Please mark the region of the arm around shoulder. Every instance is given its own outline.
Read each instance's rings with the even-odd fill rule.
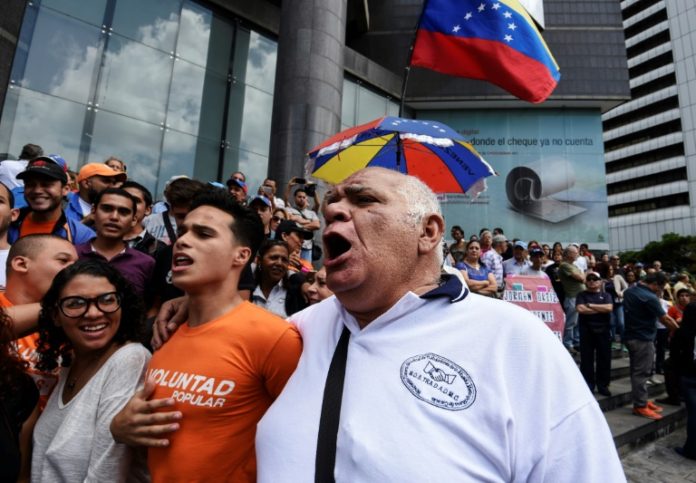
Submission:
[[[288,325],[288,327],[278,339],[271,349],[263,364],[262,372],[268,393],[275,399],[280,393],[297,366],[302,350],[302,340],[298,331],[294,325]]]

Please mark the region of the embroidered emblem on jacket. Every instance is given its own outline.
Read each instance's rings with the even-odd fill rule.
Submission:
[[[476,388],[469,374],[461,367],[448,359],[433,353],[428,353],[411,357],[402,364],[400,372],[402,382],[411,393],[419,399],[439,408],[456,411],[465,409],[472,405],[476,397]]]

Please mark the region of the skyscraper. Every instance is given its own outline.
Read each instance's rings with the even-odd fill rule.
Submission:
[[[632,99],[603,115],[603,121],[609,214],[610,247],[615,251],[637,250],[666,233],[693,234],[696,226],[695,195],[696,167],[696,32],[690,27],[696,20],[696,4],[687,0],[626,0],[621,2]]]

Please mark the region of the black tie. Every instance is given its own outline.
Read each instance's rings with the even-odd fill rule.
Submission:
[[[338,431],[347,358],[350,331],[344,326],[344,328],[337,345],[328,371],[323,398],[317,445],[315,465],[315,483],[335,483],[334,471],[336,456],[337,435]]]

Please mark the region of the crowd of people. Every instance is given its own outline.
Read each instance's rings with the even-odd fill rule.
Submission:
[[[151,324],[163,303],[184,295],[184,283],[174,283],[178,273],[195,264],[187,250],[186,234],[195,233],[196,237],[210,237],[211,220],[205,219],[189,227],[184,223],[196,200],[210,198],[210,206],[237,204],[261,233],[243,259],[236,284],[226,295],[239,294],[239,299],[284,318],[333,295],[327,287],[325,271],[316,266],[315,232],[319,229],[319,199],[313,185],[294,178],[288,185],[285,199],[276,198],[276,182],[267,178],[256,194],[250,197],[243,172],[234,173],[226,183],[208,183],[182,176],[169,180],[161,202],[156,203],[147,187],[128,177],[126,163],[115,157],[85,166],[73,173],[60,155],[45,155],[39,145],[27,144],[18,159],[0,162],[0,262],[7,268],[0,271],[0,304],[3,308],[0,327],[2,381],[0,395],[2,444],[0,480],[65,481],[143,481],[148,479],[143,452],[115,442],[109,430],[110,421],[143,382],[142,375],[150,363]],[[276,396],[295,366],[299,348],[296,335],[289,338],[293,350],[283,352],[285,370],[273,374]],[[177,251],[177,241],[186,248]]]
[[[664,374],[668,397],[657,399],[657,403],[680,406],[684,397],[690,410],[689,426],[691,435],[684,448],[677,448],[679,454],[696,460],[696,392],[693,388],[694,362],[693,352],[685,355],[684,346],[693,347],[688,335],[696,321],[685,319],[684,314],[696,314],[686,310],[696,293],[691,275],[684,271],[665,272],[660,261],[656,260],[647,265],[640,262],[621,264],[620,255],[605,253],[594,254],[585,243],[571,243],[564,247],[559,241],[551,245],[533,240],[527,242],[518,239],[508,240],[500,227],[491,231],[484,227],[466,241],[463,228],[457,224],[451,230],[452,242],[445,247],[447,262],[461,271],[471,290],[482,295],[499,297],[506,284],[517,276],[543,277],[550,281],[565,313],[563,343],[569,352],[580,357],[580,370],[590,390],[608,398],[612,394],[610,389],[612,350],[621,350],[629,354],[633,409],[633,414],[655,420],[661,419],[662,406],[648,399],[648,385],[654,384],[653,374]],[[687,321],[683,330],[679,330],[683,320]]]
[[[612,339],[630,352],[635,414],[658,419],[659,406],[647,399],[645,384],[652,371],[667,372],[679,364],[663,359],[670,332],[677,329],[692,291],[688,275],[670,290],[659,267],[622,266],[617,256],[594,256],[585,244],[563,246],[507,239],[502,229],[484,229],[467,240],[461,226],[451,228],[452,243],[443,247],[444,221],[435,195],[418,179],[378,168],[363,169],[328,191],[322,204],[315,185],[297,177],[290,180],[281,199],[273,178],[251,191],[242,172],[234,172],[224,184],[180,176],[170,179],[159,202],[144,185],[128,177],[126,163],[115,157],[70,172],[67,161],[26,144],[18,160],[0,162],[0,255],[7,269],[0,274],[0,417],[0,479],[39,481],[347,481],[410,480],[417,474],[430,479],[488,479],[542,481],[624,481],[608,427],[590,391],[610,395],[608,372]],[[566,311],[564,342],[569,352],[580,352],[582,377],[564,348],[531,313],[497,299],[512,276],[548,277]],[[694,371],[674,371],[673,384],[696,388]],[[682,353],[694,348],[677,333],[670,339]],[[647,318],[665,324],[664,337],[646,327]],[[696,457],[696,442],[687,441],[682,454]],[[604,464],[592,470],[587,463],[601,458]],[[565,447],[564,455],[550,454],[551,447]]]

